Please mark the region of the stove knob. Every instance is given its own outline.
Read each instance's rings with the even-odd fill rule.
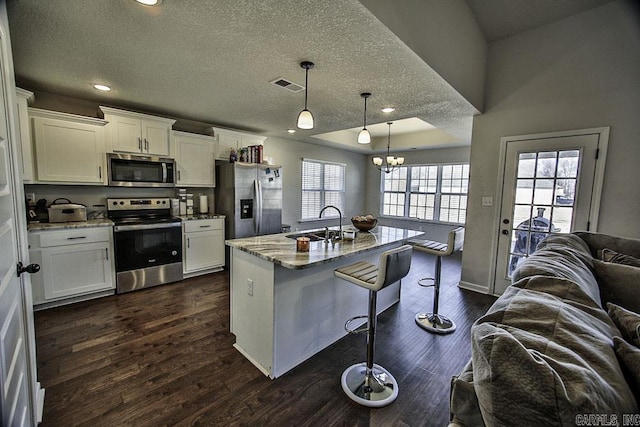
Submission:
[[[120,201],[120,203],[119,201],[120,205],[124,205],[124,201]]]
[[[159,204],[162,202],[159,200],[155,202],[157,203],[155,204]]]
[[[111,203],[114,205],[117,205],[119,203],[115,201]]]
[[[171,252],[172,256],[176,256],[177,255],[177,251],[174,250]]]

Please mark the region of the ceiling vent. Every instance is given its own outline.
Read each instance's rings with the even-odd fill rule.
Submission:
[[[283,78],[279,78],[275,80],[271,82],[271,83],[275,85],[286,89],[294,93],[300,92],[301,91],[305,89],[304,86],[297,84]]]

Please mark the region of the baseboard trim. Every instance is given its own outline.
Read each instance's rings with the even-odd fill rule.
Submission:
[[[458,287],[464,289],[484,294],[489,294],[489,290],[488,287],[469,282],[460,280],[458,284]]]

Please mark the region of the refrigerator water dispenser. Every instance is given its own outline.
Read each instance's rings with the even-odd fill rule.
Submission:
[[[253,218],[253,199],[241,199],[240,202],[240,218],[243,219],[249,219]]]

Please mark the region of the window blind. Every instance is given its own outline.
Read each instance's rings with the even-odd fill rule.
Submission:
[[[389,174],[383,174],[381,178],[382,197],[381,202],[381,215],[436,221],[451,223],[464,224],[466,217],[467,196],[469,179],[469,164],[415,165],[399,167]]]
[[[322,208],[327,205],[334,205],[344,212],[345,186],[345,170],[346,166],[344,164],[308,159],[302,159],[302,179],[301,186],[302,190],[301,219],[317,219]],[[337,217],[338,213],[334,210],[327,210],[322,217]]]

